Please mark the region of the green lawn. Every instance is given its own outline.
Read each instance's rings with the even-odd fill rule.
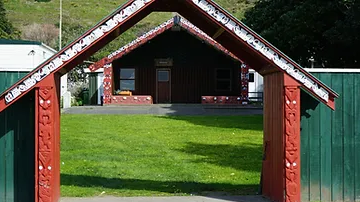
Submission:
[[[205,194],[213,191],[234,194],[255,194],[258,188],[261,167],[262,151],[262,116],[162,116],[140,115],[67,115],[63,114],[61,120],[61,188],[62,196],[94,196],[102,193],[106,195],[127,196],[172,195]]]

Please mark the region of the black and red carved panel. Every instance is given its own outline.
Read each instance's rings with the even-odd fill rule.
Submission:
[[[39,89],[38,106],[38,185],[39,189],[38,190],[39,202],[52,202],[52,191],[53,181],[52,177],[53,171],[52,172],[53,167],[54,145],[54,122],[53,105],[54,91],[53,87],[42,87]]]
[[[285,184],[286,202],[300,202],[300,197],[301,193],[300,186],[300,89],[296,86],[291,87],[285,87],[285,150]]]
[[[237,105],[242,105],[243,103],[241,96],[202,96],[201,99],[201,103],[204,104],[209,104],[226,105],[232,105],[230,104]]]
[[[132,105],[148,105],[153,104],[153,100],[152,96],[148,95],[140,95],[128,96],[115,95],[111,96],[111,104],[114,105],[127,105],[125,104]]]

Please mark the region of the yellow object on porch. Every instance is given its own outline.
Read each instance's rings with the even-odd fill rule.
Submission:
[[[132,92],[130,91],[121,91],[120,90],[119,95],[132,96]]]

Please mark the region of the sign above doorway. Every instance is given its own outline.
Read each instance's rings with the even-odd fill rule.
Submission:
[[[173,66],[173,59],[171,58],[158,58],[160,59],[156,59],[154,60],[155,66],[162,67],[168,67]]]

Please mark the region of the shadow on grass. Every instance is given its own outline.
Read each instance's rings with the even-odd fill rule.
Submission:
[[[222,183],[208,183],[173,181],[156,181],[152,180],[132,179],[113,178],[109,178],[94,176],[75,175],[67,174],[61,174],[61,185],[75,186],[82,187],[100,187],[112,189],[121,189],[140,190],[157,191],[166,193],[177,194],[187,194],[210,195],[214,192],[222,192],[227,194],[248,195],[255,195],[258,189],[259,185],[257,184],[242,185],[238,185]]]
[[[224,167],[230,167],[239,170],[255,172],[261,172],[262,158],[262,145],[254,144],[239,145],[217,144],[202,144],[198,143],[188,142],[185,147],[179,150],[179,151],[193,155],[198,155],[203,157],[196,160],[195,163],[202,163],[204,162]]]
[[[159,118],[177,120],[186,121],[193,124],[198,125],[206,126],[208,127],[231,128],[246,130],[263,131],[263,117],[262,115],[258,115],[236,116],[185,116],[169,115],[167,116],[156,116]]]

